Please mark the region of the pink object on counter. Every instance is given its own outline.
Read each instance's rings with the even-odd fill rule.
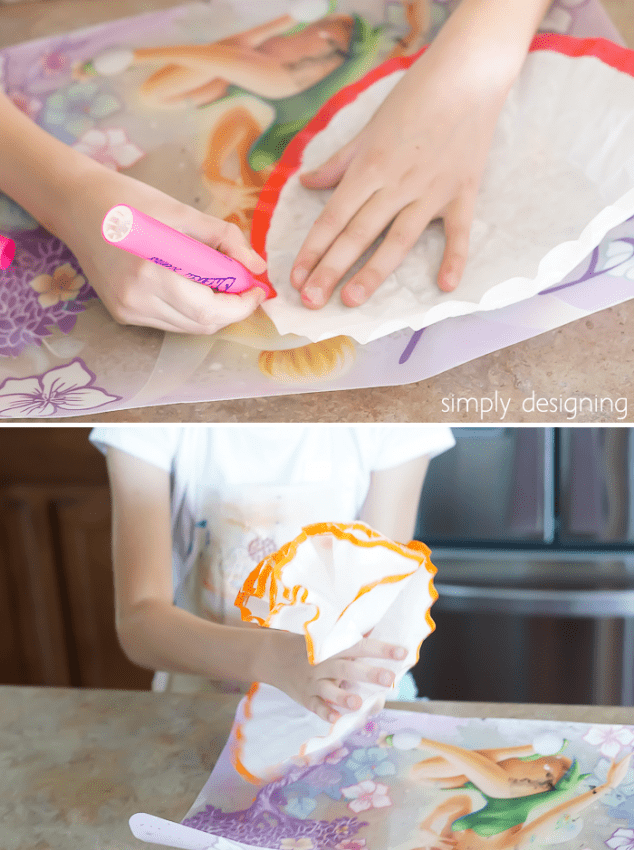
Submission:
[[[0,269],[7,269],[11,264],[15,255],[15,244],[13,240],[0,234]]]
[[[101,233],[109,243],[173,271],[184,277],[207,286],[218,292],[237,294],[257,286],[264,289],[268,298],[276,294],[268,284],[255,278],[241,263],[210,247],[127,205],[116,205],[105,215]]]

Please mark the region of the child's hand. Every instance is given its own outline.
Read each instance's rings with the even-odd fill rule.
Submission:
[[[341,298],[348,307],[363,304],[399,264],[432,219],[443,218],[447,243],[438,276],[439,289],[450,292],[458,285],[466,263],[474,205],[497,119],[507,94],[522,66],[533,35],[551,0],[462,0],[425,53],[413,64],[361,132],[315,172],[302,176],[306,188],[337,188],[310,231],[296,259],[291,278],[305,305],[316,309],[324,305],[345,273],[387,227],[383,243],[342,289]]]
[[[350,308],[364,303],[399,264],[433,218],[444,218],[446,246],[437,281],[440,289],[448,292],[457,286],[466,264],[474,205],[496,121],[504,99],[505,87],[500,91],[477,78],[465,61],[457,62],[433,44],[400,81],[361,132],[318,169],[301,177],[306,188],[337,188],[310,231],[296,259],[290,281],[300,292],[305,306],[319,308],[326,303],[341,278],[386,227],[385,239],[366,263],[343,287],[340,299]]]
[[[305,638],[301,635],[271,631],[267,633],[272,639],[272,645],[268,657],[271,661],[270,676],[264,680],[277,687],[323,719],[331,723],[338,719],[341,714],[337,707],[352,710],[360,709],[362,702],[361,697],[352,691],[355,682],[373,683],[387,688],[394,683],[394,674],[389,668],[380,666],[379,660],[387,658],[401,660],[406,657],[406,649],[366,637],[354,646],[317,665],[311,665],[307,658]]]
[[[59,211],[63,218],[57,229],[60,236],[74,252],[88,280],[116,321],[125,324],[148,326],[168,331],[192,334],[210,334],[231,323],[242,320],[252,313],[265,298],[260,286],[236,295],[219,293],[106,243],[101,234],[103,216],[114,204],[128,204],[240,261],[252,272],[258,274],[265,270],[265,261],[255,253],[236,226],[200,212],[143,183],[90,162],[68,193],[66,209]]]

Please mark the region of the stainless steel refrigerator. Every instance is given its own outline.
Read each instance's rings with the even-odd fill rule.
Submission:
[[[423,644],[420,660],[414,671],[420,694],[436,699],[634,705],[634,431],[628,428],[455,428],[456,447],[432,461],[421,497],[416,537],[431,546],[440,598],[431,611],[438,628]]]

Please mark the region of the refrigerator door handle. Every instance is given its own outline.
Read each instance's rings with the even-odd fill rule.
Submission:
[[[552,429],[517,429],[513,463],[512,488],[510,493],[508,517],[508,523],[513,532],[513,539],[527,536],[530,540],[538,534],[542,535],[545,544],[554,542],[555,527],[553,498],[554,442]]]
[[[628,429],[581,429],[567,431],[562,439],[562,506],[560,534],[563,541],[583,541],[617,543],[632,543],[629,522],[631,507],[629,449],[629,438]]]
[[[498,587],[486,587],[464,584],[445,584],[436,580],[435,584],[440,598],[435,604],[439,610],[472,612],[476,611],[492,613],[534,616],[589,617],[598,619],[615,617],[634,618],[634,590],[559,590]]]

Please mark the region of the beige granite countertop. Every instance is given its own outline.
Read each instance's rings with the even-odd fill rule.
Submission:
[[[67,418],[61,422],[279,422],[280,421],[578,422],[634,422],[634,300],[506,348],[415,384],[207,403],[176,404]],[[172,5],[174,0],[40,0],[39,2],[0,2],[0,46]],[[627,413],[525,413],[522,404],[533,394],[550,399],[626,399]],[[493,397],[496,391],[509,404],[503,421],[500,412],[485,414],[482,420],[473,407],[443,413],[443,399]],[[603,0],[608,11],[630,46],[634,47],[634,0]],[[618,401],[618,410],[624,410],[625,401]]]
[[[134,812],[144,811],[173,820],[182,820],[206,780],[228,737],[238,698],[234,696],[196,695],[172,695],[143,692],[83,690],[0,686],[0,850],[141,850],[152,847],[133,838],[126,822]],[[434,702],[408,704],[407,709],[466,717],[494,717],[541,718],[584,722],[633,723],[633,708]]]

